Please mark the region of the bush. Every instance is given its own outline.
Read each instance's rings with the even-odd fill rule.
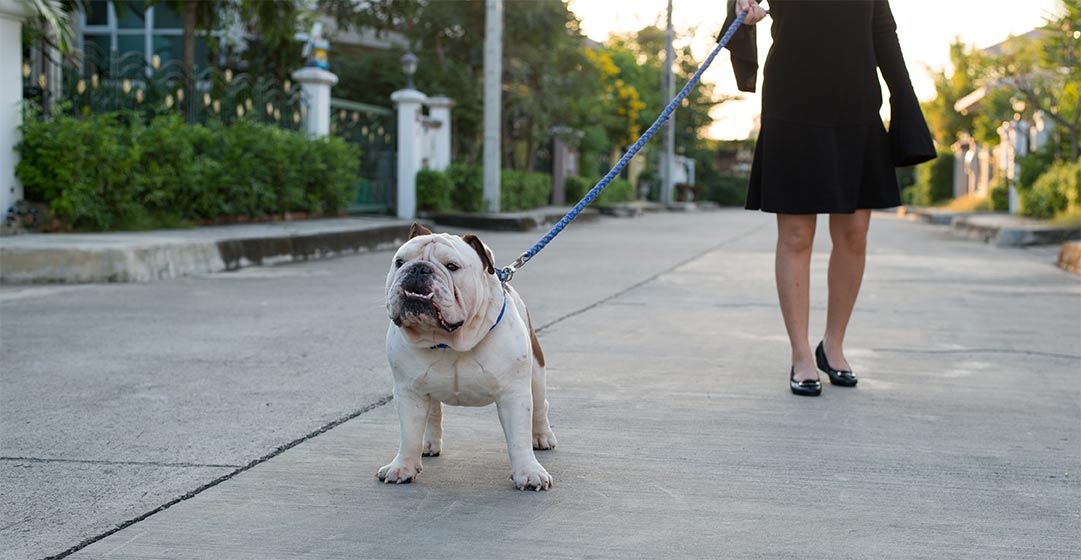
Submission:
[[[48,203],[54,216],[69,225],[80,228],[109,229],[120,221],[134,219],[140,208],[134,201],[135,185],[133,177],[139,158],[127,126],[118,113],[79,119],[63,116],[51,121],[42,121],[36,113],[27,115],[21,128],[20,159],[16,172],[24,187],[27,201]]]
[[[906,204],[920,206],[932,206],[950,200],[953,196],[953,173],[955,156],[950,152],[939,151],[936,159],[916,167],[916,184],[902,191],[902,201]]]
[[[575,204],[584,197],[587,192],[595,186],[596,182],[580,176],[568,176],[565,180],[564,185],[566,201],[571,204]]]
[[[1049,149],[1044,149],[1017,158],[1017,163],[1019,166],[1019,173],[1017,180],[1019,190],[1023,190],[1035,184],[1036,180],[1050,169],[1055,162],[1054,152]]]
[[[501,174],[501,192],[500,209],[504,212],[509,212],[534,208],[548,204],[551,198],[552,178],[549,174],[514,170],[503,170]]]
[[[451,204],[450,194],[451,190],[451,181],[445,172],[423,169],[416,174],[417,206],[418,210],[441,211],[447,210]]]
[[[484,209],[483,198],[483,171],[480,166],[461,163],[454,163],[449,166],[446,173],[450,183],[450,200],[452,208],[465,212],[478,212]]]
[[[981,196],[974,194],[969,194],[951,200],[946,206],[949,209],[956,212],[985,212],[991,210],[991,199],[987,196]]]
[[[1074,163],[1055,163],[1028,188],[1023,188],[1019,191],[1022,214],[1036,218],[1049,219],[1061,214],[1073,213],[1081,210],[1081,160]]]
[[[48,203],[55,217],[73,228],[99,230],[153,227],[237,215],[259,217],[289,212],[332,213],[344,208],[355,189],[360,157],[355,148],[336,138],[309,140],[301,133],[246,121],[230,124],[189,125],[176,115],[157,117],[147,125],[135,114],[115,113],[80,116],[55,115],[45,119],[31,111],[22,124],[23,139],[18,148],[21,158],[16,172],[24,184],[27,200]]]
[[[989,188],[989,197],[991,210],[996,211],[1009,211],[1009,190],[1003,178],[997,177]]]
[[[737,174],[721,174],[717,180],[704,186],[701,197],[704,200],[712,201],[723,206],[742,206],[745,202],[749,181],[749,176]]]
[[[636,194],[634,186],[630,181],[620,178],[614,179],[598,197],[595,202],[597,205],[606,205],[615,203],[632,201],[636,199]]]

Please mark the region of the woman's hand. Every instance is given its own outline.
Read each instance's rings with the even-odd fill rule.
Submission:
[[[747,14],[743,22],[744,25],[753,25],[762,20],[766,17],[767,13],[755,0],[736,0],[736,6],[737,12],[746,12]]]

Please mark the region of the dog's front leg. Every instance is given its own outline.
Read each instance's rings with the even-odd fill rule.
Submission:
[[[547,490],[552,484],[552,477],[536,459],[532,444],[532,395],[528,392],[505,395],[497,403],[497,409],[507,443],[512,470],[511,478],[518,490]]]
[[[379,469],[376,476],[385,483],[409,483],[419,475],[422,470],[421,458],[424,429],[429,410],[429,397],[420,395],[413,391],[396,385],[394,389],[394,399],[400,420],[400,447],[397,455],[391,463]]]

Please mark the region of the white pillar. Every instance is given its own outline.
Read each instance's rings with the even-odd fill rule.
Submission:
[[[441,126],[431,132],[435,135],[433,152],[429,167],[434,170],[440,171],[445,169],[451,164],[451,143],[452,139],[451,118],[451,109],[455,103],[450,98],[443,96],[428,97],[427,105],[429,109],[429,119],[440,122]]]
[[[392,92],[391,99],[397,107],[397,216],[402,219],[414,219],[416,215],[417,200],[416,193],[416,175],[421,167],[422,145],[423,138],[421,109],[427,98],[422,92],[412,89],[404,89]]]
[[[673,176],[676,164],[675,147],[675,111],[670,119],[664,126],[664,144],[660,201],[665,204],[672,202],[675,197],[675,180]],[[675,97],[675,82],[674,69],[675,59],[673,43],[674,35],[672,16],[673,5],[672,0],[668,0],[667,7],[667,24],[665,38],[666,47],[663,79],[664,83],[662,103],[666,105]]]
[[[501,153],[501,102],[503,5],[502,0],[486,0],[486,7],[483,70],[484,78],[483,122],[483,197],[486,212],[500,212],[500,174],[502,162]]]
[[[16,0],[0,0],[0,220],[4,219],[7,209],[23,197],[23,190],[15,175],[15,168],[18,162],[18,155],[15,149],[20,137],[18,128],[21,124],[21,106],[23,81],[21,71],[22,63],[21,22],[32,14],[29,3]]]
[[[324,136],[329,135],[331,118],[330,99],[330,89],[338,83],[338,77],[333,73],[323,69],[314,67],[305,67],[294,71],[291,75],[293,80],[301,85],[304,98],[307,103],[307,113],[305,121],[305,131],[315,136]]]

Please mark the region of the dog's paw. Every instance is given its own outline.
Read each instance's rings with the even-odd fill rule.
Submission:
[[[422,456],[427,457],[437,457],[441,455],[442,440],[429,441],[426,438],[423,444]]]
[[[410,483],[421,473],[423,469],[420,463],[410,464],[404,464],[396,462],[384,466],[377,471],[377,476],[380,481],[388,484],[392,483],[397,484]]]
[[[513,469],[512,473],[510,477],[518,490],[532,490],[536,491],[547,490],[554,484],[552,478],[542,465],[535,461],[523,467]]]
[[[548,450],[556,448],[557,441],[553,432],[549,429],[541,432],[535,432],[533,435],[533,449],[538,450]]]

